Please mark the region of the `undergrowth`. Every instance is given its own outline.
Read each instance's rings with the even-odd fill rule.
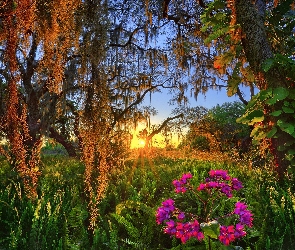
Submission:
[[[98,220],[98,227],[92,232],[87,229],[88,214],[83,182],[84,166],[79,161],[62,156],[47,156],[42,158],[42,164],[40,168],[42,172],[38,189],[38,198],[34,203],[26,199],[18,176],[4,159],[0,161],[0,249],[111,249],[208,249],[208,245],[192,240],[185,245],[163,233],[161,227],[156,224],[155,213],[161,202],[173,195],[172,180],[179,178],[183,173],[190,172],[194,176],[192,185],[202,182],[210,169],[224,169],[243,182],[244,187],[240,195],[254,214],[254,225],[245,240],[235,243],[244,249],[291,249],[295,248],[295,189],[294,178],[290,176],[282,183],[278,183],[275,177],[267,167],[252,169],[241,164],[225,163],[187,159],[175,159],[159,157],[152,159],[144,158],[127,161],[124,166],[115,169],[109,173],[109,186],[104,198],[100,204],[100,214]]]

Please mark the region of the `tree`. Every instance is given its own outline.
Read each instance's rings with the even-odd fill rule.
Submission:
[[[239,124],[235,121],[245,112],[245,105],[240,102],[234,102],[232,103],[225,103],[221,105],[218,105],[207,110],[205,110],[201,117],[199,113],[199,118],[193,120],[188,124],[189,130],[186,135],[185,142],[193,147],[202,144],[207,148],[209,148],[204,141],[204,137],[208,141],[206,142],[211,144],[211,148],[213,148],[222,152],[229,152],[234,148],[239,146],[242,140],[250,136],[250,131],[248,125]],[[202,110],[202,107],[198,107],[199,110]]]
[[[2,28],[1,33],[1,134],[9,140],[9,159],[23,180],[28,197],[35,199],[38,177],[41,173],[38,167],[41,143],[44,136],[52,137],[66,148],[70,156],[75,156],[78,148],[74,147],[71,139],[75,138],[86,166],[85,175],[85,188],[88,198],[91,215],[89,223],[93,229],[97,216],[97,205],[106,187],[108,172],[116,163],[124,144],[124,139],[130,135],[130,129],[143,119],[148,119],[149,110],[138,107],[145,97],[162,88],[166,88],[178,90],[182,99],[184,89],[174,76],[175,70],[166,66],[167,56],[163,48],[154,48],[148,45],[151,38],[147,31],[154,29],[150,17],[143,15],[147,10],[144,5],[131,1],[127,3],[115,1],[108,4],[98,1],[76,1],[72,3],[65,1],[47,1],[40,0],[35,2],[19,1],[16,5],[7,0],[1,7]],[[143,17],[130,22],[130,14]],[[166,70],[171,70],[171,74],[162,74]],[[142,40],[143,33],[146,37]]]
[[[4,1],[1,7],[1,31],[0,35],[1,49],[1,104],[1,133],[7,137],[11,154],[11,159],[24,183],[26,193],[30,198],[35,198],[38,177],[40,173],[38,166],[40,148],[42,144],[42,137],[55,111],[55,106],[48,104],[50,100],[58,97],[61,91],[60,86],[63,77],[62,73],[64,57],[68,50],[78,38],[75,32],[71,27],[75,26],[73,13],[78,9],[80,2],[76,1],[71,3],[64,1],[20,1],[16,2]],[[40,118],[38,106],[47,106],[42,110],[45,114]],[[37,46],[42,43],[41,50],[37,51]],[[39,59],[38,63],[34,60],[37,56]],[[38,76],[33,74],[38,71]]]
[[[295,164],[293,147],[294,142],[294,122],[292,105],[294,82],[294,41],[293,30],[295,25],[294,18],[294,4],[292,0],[278,1],[244,1],[236,0],[232,1],[220,0],[213,1],[202,1],[200,19],[195,26],[199,26],[198,35],[204,43],[194,46],[193,39],[189,39],[188,53],[193,53],[198,48],[204,51],[206,47],[211,63],[206,65],[212,70],[213,75],[217,75],[224,80],[224,84],[227,88],[229,96],[237,94],[243,102],[247,103],[240,91],[240,84],[250,86],[251,96],[254,95],[254,85],[261,91],[250,103],[242,121],[254,127],[252,135],[256,141],[264,140],[268,142],[269,148],[273,155],[278,175],[282,178],[289,164]],[[164,5],[168,14],[173,12],[175,7],[174,3],[168,1]],[[189,38],[188,34],[184,34],[185,38]],[[284,156],[287,155],[288,161]]]
[[[145,129],[144,129],[139,132],[139,138],[145,141],[145,149],[152,145],[152,140],[154,136],[162,132],[167,133],[169,129],[172,125],[169,126],[169,123],[171,123],[171,121],[181,118],[183,118],[184,115],[181,113],[182,114],[174,115],[176,116],[166,118],[161,124],[152,126],[149,132],[146,127]]]

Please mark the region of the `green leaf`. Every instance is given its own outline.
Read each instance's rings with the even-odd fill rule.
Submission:
[[[291,124],[282,120],[278,120],[277,123],[277,124],[281,129],[283,131],[291,135],[294,133],[294,125]]]
[[[294,155],[292,154],[286,154],[285,159],[288,159],[286,160],[291,161],[293,158],[294,160]]]
[[[249,115],[248,118],[251,120],[258,118],[264,117],[264,114],[262,110],[256,110],[252,111]],[[263,121],[261,120],[259,119],[259,121]]]
[[[254,125],[256,123],[264,121],[264,116],[260,116],[258,117],[254,117],[249,124],[250,125]]]
[[[272,99],[268,99],[266,102],[266,104],[272,105],[276,103],[277,101],[277,99],[275,98],[270,98]]]
[[[245,76],[247,80],[247,81],[251,82],[255,82],[255,77],[252,70],[250,66],[245,67],[247,68],[240,67],[242,68],[240,70],[244,77]]]
[[[275,128],[274,126],[266,135],[267,138],[271,138],[276,134],[277,130],[276,126]]]
[[[254,110],[254,111],[247,113],[247,112],[241,117],[236,120],[237,123],[241,123],[245,124],[252,125],[258,122],[260,122],[264,120],[264,115],[262,110]]]
[[[263,90],[258,93],[259,95],[259,99],[262,101],[264,101],[269,98],[273,96],[273,91],[272,93],[273,89],[272,88],[268,88],[270,89]]]
[[[224,9],[225,7],[225,2],[223,1],[215,1],[212,3],[212,7],[216,10],[220,9]]]
[[[282,115],[282,110],[279,110],[275,111],[269,114],[272,116],[276,117],[280,115],[281,113]]]
[[[241,78],[239,77],[231,77],[228,82],[227,91],[227,95],[230,97],[237,93],[238,85],[240,84],[241,80]]]
[[[295,89],[290,89],[289,92],[289,97],[290,99],[294,100],[295,98]],[[293,101],[293,102],[294,102],[295,101]]]
[[[260,91],[258,94],[254,95],[248,103],[246,109],[248,109],[248,110],[253,107],[254,107],[256,108],[258,104],[260,104],[259,100],[260,98],[260,94],[261,96]]]
[[[204,234],[212,238],[217,239],[218,239],[219,233],[220,235],[220,224],[215,220],[213,221],[212,221],[208,223],[201,223],[200,226]]]
[[[287,154],[292,155],[294,156],[295,154],[295,149],[289,149],[287,152]]]
[[[274,64],[274,59],[270,58],[266,60],[265,60],[262,65],[262,69],[266,72],[268,72],[270,69]]]
[[[289,107],[283,106],[282,109],[285,113],[294,113],[294,109]]]
[[[267,135],[264,131],[261,131],[257,136],[256,134],[255,140],[260,141],[262,139],[266,138],[266,134]]]
[[[276,87],[273,91],[274,97],[275,98],[278,100],[284,100],[289,94],[289,90],[285,88],[281,87],[277,88]]]
[[[254,127],[254,128],[251,132],[250,136],[253,137],[255,137],[258,133],[260,129],[259,127]]]
[[[288,168],[288,172],[294,174],[295,174],[295,167],[294,169],[295,163],[295,158],[293,158],[290,163],[292,164],[290,165],[294,167],[292,168]],[[295,207],[293,204],[293,208],[295,211]]]
[[[220,12],[215,15],[214,16],[215,19],[218,20],[224,20],[226,18],[226,14],[221,12]]]

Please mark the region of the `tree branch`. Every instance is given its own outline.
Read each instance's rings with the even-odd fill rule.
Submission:
[[[248,103],[249,102],[245,100],[241,92],[239,87],[237,87],[237,94],[240,100],[241,100],[243,104],[247,105]]]
[[[138,45],[132,43],[133,36],[141,29],[145,28],[142,26],[143,27],[138,27],[133,30],[130,35],[128,41],[124,44],[110,43],[109,46],[118,47],[127,47],[127,46],[132,44],[136,46]]]
[[[181,112],[181,114],[171,117],[169,117],[163,121],[163,122],[160,126],[160,127],[155,130],[147,136],[146,141],[146,145],[145,143],[146,147],[148,145],[150,140],[157,134],[161,132],[162,129],[166,126],[169,121],[179,118],[182,118],[184,116]]]
[[[114,120],[111,126],[112,127],[114,127],[117,122],[134,106],[135,106],[141,103],[143,100],[146,94],[155,89],[158,87],[163,87],[163,84],[159,84],[161,85],[156,85],[152,86],[144,91],[143,94],[138,96],[136,101],[131,104],[127,107],[118,115],[114,117]]]

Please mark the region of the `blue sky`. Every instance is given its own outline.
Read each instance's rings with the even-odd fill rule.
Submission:
[[[208,108],[212,108],[218,104],[222,104],[228,102],[240,101],[238,96],[234,96],[230,97],[227,96],[226,89],[219,90],[221,91],[213,90],[208,90],[206,95],[199,94],[197,100],[193,97],[189,97],[189,106],[193,107],[198,106],[202,106]],[[172,106],[168,104],[169,99],[171,98],[169,94],[164,92],[160,93],[153,93],[151,103],[148,97],[144,105],[150,105],[157,109],[158,113],[155,117],[151,117],[152,124],[159,123],[165,119],[169,116],[171,116],[171,111],[177,106]],[[245,99],[248,100],[250,99],[250,93],[248,88],[241,89],[245,95]]]

